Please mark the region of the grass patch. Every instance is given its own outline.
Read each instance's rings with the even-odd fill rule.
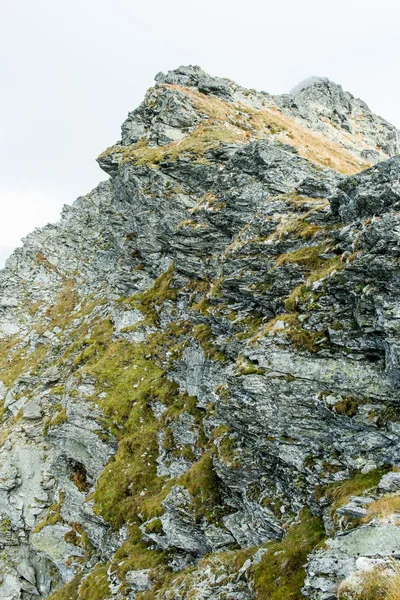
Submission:
[[[388,472],[389,468],[387,467],[380,467],[364,474],[359,472],[352,477],[343,481],[333,483],[324,488],[320,488],[317,494],[320,497],[325,494],[332,503],[332,511],[333,511],[347,504],[352,496],[357,496],[377,486],[383,475]]]
[[[193,498],[196,515],[200,520],[203,516],[210,522],[216,522],[221,515],[222,508],[221,483],[213,467],[212,457],[205,453],[202,458],[196,463],[180,478],[180,482],[188,489]]]
[[[316,331],[304,329],[298,319],[298,313],[288,313],[279,315],[268,322],[260,334],[253,339],[256,340],[268,335],[274,335],[283,334],[299,349],[314,353],[318,350],[320,344],[326,337],[326,333],[323,331]]]
[[[83,572],[78,572],[71,581],[64,585],[54,592],[48,597],[48,600],[79,600],[79,589],[83,576]]]
[[[315,298],[318,298],[318,294],[313,294],[312,289],[312,285],[316,282],[328,277],[333,273],[345,269],[345,264],[342,260],[341,256],[335,256],[318,263],[317,261],[312,269],[312,273],[308,276],[304,283],[296,287],[291,293],[285,301],[285,309],[293,311],[301,303],[307,303],[310,309],[312,308]]]
[[[193,329],[193,334],[194,338],[198,341],[203,350],[206,357],[211,360],[224,362],[226,359],[225,355],[217,349],[213,341],[214,337],[211,328],[208,324],[198,324]]]
[[[371,570],[366,572],[360,573],[354,582],[346,580],[341,583],[338,590],[338,600],[399,600],[400,596],[400,569],[397,563],[393,561],[389,568],[378,566]]]
[[[206,151],[223,143],[245,143],[252,140],[275,135],[278,140],[296,148],[301,156],[318,165],[331,168],[346,174],[354,174],[370,166],[370,163],[363,162],[337,143],[318,132],[312,132],[298,123],[295,119],[285,115],[275,108],[266,106],[259,110],[250,107],[242,103],[230,103],[190,88],[180,86],[168,85],[169,89],[176,89],[189,96],[194,108],[205,116],[204,121],[194,129],[188,132],[188,136],[181,140],[162,146],[149,146],[146,140],[142,140],[130,146],[114,146],[106,150],[99,158],[111,155],[119,155],[123,163],[156,166],[167,160],[177,160],[182,154],[189,154],[196,158],[202,157]]]
[[[303,247],[287,253],[281,254],[276,260],[276,266],[278,267],[290,264],[297,264],[309,271],[314,271],[322,266],[326,262],[320,255],[327,251],[327,244],[319,244],[321,245]]]
[[[296,119],[283,114],[275,107],[265,106],[259,110],[250,107],[242,103],[231,103],[183,86],[171,85],[167,87],[178,89],[188,95],[191,99],[195,108],[205,114],[209,119],[231,123],[235,123],[237,127],[249,132],[255,137],[261,137],[277,133],[277,139],[296,148],[301,156],[318,165],[334,169],[339,172],[346,174],[354,174],[370,166],[370,163],[362,161],[340,145],[322,133],[311,131],[299,123]]]
[[[382,518],[387,518],[394,514],[400,512],[400,494],[390,494],[378,499],[370,504],[367,508],[367,515],[361,521],[365,523],[370,521],[375,518],[381,519]]]
[[[48,509],[47,516],[32,529],[32,533],[38,533],[47,526],[56,524],[62,520],[61,513],[61,509],[65,499],[65,493],[60,491],[58,501],[54,502]]]
[[[325,532],[321,518],[312,515],[308,509],[304,509],[300,514],[300,521],[290,527],[286,535],[281,541],[271,542],[266,546],[267,551],[263,556],[259,564],[254,567],[252,573],[256,599],[261,600],[302,600],[304,597],[301,592],[305,577],[304,567],[309,553],[324,540]]]
[[[239,356],[236,362],[235,368],[237,368],[238,372],[242,375],[246,375],[257,374],[261,375],[265,374],[265,368],[260,367],[253,362],[243,356]]]
[[[192,155],[192,157],[201,157],[209,150],[217,147],[221,144],[238,143],[244,143],[248,140],[245,132],[240,128],[224,123],[212,123],[208,122],[200,125],[187,137],[182,140],[162,146],[149,146],[146,140],[143,139],[136,143],[130,146],[113,146],[100,155],[99,159],[111,154],[116,154],[120,155],[122,163],[127,163],[137,165],[147,165],[155,167],[163,162],[170,161],[175,161],[181,156],[187,154]]]
[[[62,288],[56,298],[55,303],[48,308],[45,314],[48,319],[50,319],[50,329],[58,326],[62,328],[66,325],[66,320],[70,318],[72,313],[79,302],[79,296],[76,290],[76,283],[72,280],[64,280]]]
[[[83,579],[80,586],[78,596],[79,600],[105,600],[110,597],[110,591],[107,572],[107,565],[98,564],[95,568],[92,573]]]
[[[305,215],[299,216],[292,216],[287,219],[282,221],[278,226],[275,232],[268,237],[268,240],[281,240],[289,236],[304,240],[311,240],[321,233],[325,231],[326,227],[307,222],[306,219],[313,211],[308,211]]]

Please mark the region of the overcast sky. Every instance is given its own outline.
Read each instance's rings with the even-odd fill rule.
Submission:
[[[198,64],[211,74],[228,77],[243,85],[274,93],[284,93],[310,75],[327,76],[367,102],[374,111],[400,127],[399,29],[400,7],[398,0],[259,0],[201,0],[154,0],[150,2],[129,0],[0,0],[0,266],[22,237],[35,227],[57,220],[62,205],[89,191],[106,176],[95,163],[96,156],[119,138],[121,125],[127,113],[139,104],[157,72],[174,68],[182,64]]]

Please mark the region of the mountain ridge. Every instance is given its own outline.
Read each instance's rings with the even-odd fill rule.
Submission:
[[[397,130],[336,84],[320,79],[294,95],[273,96],[244,88],[191,66],[156,75],[156,84],[123,123],[121,139],[97,158],[110,179],[63,209],[61,221],[30,233],[0,273],[0,533],[0,597],[10,600],[211,599],[243,600],[286,597],[319,600],[357,598],[355,589],[367,585],[366,568],[383,581],[397,559],[400,538],[396,510],[400,485],[400,436],[398,405],[399,359],[398,290],[400,170]]]

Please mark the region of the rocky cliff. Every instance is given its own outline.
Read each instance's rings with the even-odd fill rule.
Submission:
[[[398,131],[368,109],[367,105],[325,78],[311,78],[283,97],[247,90],[229,80],[211,77],[197,67],[184,67],[156,77],[156,84],[122,126],[122,139],[97,158],[109,179],[65,209],[59,222],[31,233],[0,273],[0,598],[5,600],[206,599],[210,600],[376,598],[373,593],[399,587],[400,524],[400,301],[400,167]]]

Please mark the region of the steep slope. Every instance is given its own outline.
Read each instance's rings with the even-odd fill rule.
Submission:
[[[142,599],[246,599],[354,598],[353,589],[367,584],[366,570],[383,581],[400,553],[400,531],[395,509],[400,505],[399,349],[400,165],[396,129],[371,113],[366,105],[324,78],[310,81],[286,96],[277,97],[245,89],[226,79],[212,78],[197,67],[183,67],[156,77],[156,85],[122,126],[122,139],[97,159],[111,178],[64,210],[59,223],[31,233],[0,274],[0,397],[2,405],[0,429],[0,598],[69,600]]]

